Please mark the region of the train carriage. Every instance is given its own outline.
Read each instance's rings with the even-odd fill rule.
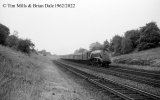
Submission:
[[[72,61],[89,64],[99,66],[108,66],[111,62],[109,55],[110,54],[106,51],[100,50],[97,50],[93,51],[88,51],[80,53],[73,54],[62,56],[62,59],[71,60]]]

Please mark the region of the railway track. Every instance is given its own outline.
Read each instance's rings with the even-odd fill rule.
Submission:
[[[92,73],[87,73],[83,71],[71,66],[71,65],[63,63],[58,61],[54,61],[54,63],[65,68],[74,73],[82,77],[98,86],[106,90],[107,91],[111,92],[116,99],[119,100],[160,100],[160,96],[159,96],[145,92],[141,90],[125,85],[119,83],[106,79],[103,78],[97,75],[93,75]]]
[[[134,74],[137,74],[143,76],[152,78],[156,79],[160,79],[160,72],[158,71],[151,71],[140,69],[129,68],[116,66],[114,65],[110,65],[110,67],[109,65],[110,69],[119,71],[124,72],[130,73],[134,72]]]
[[[83,67],[96,71],[106,74],[117,76],[122,78],[131,80],[143,83],[150,85],[154,87],[160,87],[160,73],[156,72],[147,71],[141,70],[137,70],[128,68],[124,68],[120,67],[111,66],[108,68],[97,67],[89,66],[84,66],[80,64],[69,61],[68,63],[72,64],[73,65],[80,66],[78,67]]]

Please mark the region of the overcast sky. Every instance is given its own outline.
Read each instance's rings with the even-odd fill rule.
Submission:
[[[97,41],[103,43],[106,39],[110,40],[113,36],[117,34],[122,35],[125,31],[138,28],[142,26],[151,21],[156,21],[160,28],[160,0],[0,0],[0,23],[1,23],[7,26],[11,29],[11,33],[13,33],[13,30],[17,30],[19,32],[19,36],[23,38],[28,38],[32,40],[35,44],[38,50],[45,49],[51,53],[62,54],[66,54],[73,53],[75,49],[82,47],[88,49],[90,44]],[[76,4],[76,8],[3,8],[2,5],[5,4],[18,4],[16,3],[31,4],[46,4],[44,3],[51,4]]]

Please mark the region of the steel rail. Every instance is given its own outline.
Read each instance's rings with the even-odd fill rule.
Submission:
[[[147,100],[160,100],[160,96],[155,95],[141,90],[139,89],[134,88],[123,84],[121,84],[111,80],[105,79],[97,75],[96,76],[91,74],[92,73],[88,73],[84,72],[81,70],[71,67],[72,66],[61,62],[53,61],[56,63],[60,64],[67,67],[64,67],[71,71],[80,76],[86,79],[99,86],[106,89],[107,90],[114,94],[119,96],[124,99],[129,100],[142,99],[147,98]],[[118,86],[120,87],[117,87],[121,90],[117,90],[113,88],[111,88],[109,87],[104,84],[103,84],[99,81],[101,81],[105,80],[104,82],[106,82],[104,83],[108,82],[107,85],[110,81],[110,85],[112,83],[115,87]],[[127,94],[123,93],[123,91],[127,91],[132,92],[129,94],[132,94],[131,98],[127,92]],[[92,78],[88,77],[89,75],[93,77]],[[137,96],[133,97],[133,93],[135,95]],[[127,89],[129,90],[124,90]],[[88,76],[85,76],[86,75]]]
[[[77,75],[82,77],[83,78],[84,78],[93,83],[97,85],[102,88],[103,88],[109,91],[115,95],[117,95],[121,98],[122,98],[126,100],[134,100],[134,99],[127,96],[117,91],[115,91],[115,90],[104,85],[97,82],[96,79],[92,79],[78,72],[73,70],[74,69],[67,68],[68,66],[67,64],[67,67],[62,66],[75,74],[77,74]],[[59,62],[58,61],[58,63],[59,63]],[[61,62],[61,64],[62,64],[62,63]],[[63,65],[64,65],[64,64],[63,63]],[[65,64],[65,66],[66,66],[66,65]]]
[[[139,82],[154,86],[155,87],[160,87],[160,80],[158,76],[155,76],[158,78],[154,78],[154,76],[151,76],[151,73],[143,72],[141,73],[139,70],[138,73],[134,73],[134,70],[131,71],[133,72],[127,72],[127,68],[125,73],[125,71],[118,70],[114,70],[113,68],[113,70],[109,68],[105,69],[107,68],[99,68],[95,67],[87,66],[87,68],[101,72],[105,74],[108,74],[120,77],[127,79],[128,79]],[[72,63],[72,64],[78,66],[83,67],[85,66],[80,65],[76,63]],[[145,75],[149,74],[150,74],[150,76],[148,75],[148,77]],[[86,68],[86,66],[84,67]],[[117,69],[116,67],[115,69]]]

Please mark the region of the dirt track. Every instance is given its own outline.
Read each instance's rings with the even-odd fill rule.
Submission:
[[[84,100],[80,95],[80,94],[75,93],[73,86],[72,85],[74,84],[69,84],[68,81],[66,81],[59,72],[56,66],[56,65],[53,64],[52,66],[46,66],[46,67],[43,71],[43,73],[45,77],[45,83],[43,87],[42,98],[42,100]]]
[[[104,94],[100,92],[96,89],[94,89],[92,85],[84,80],[80,78],[79,78],[68,71],[64,70],[63,68],[59,68],[59,67],[53,64],[52,66],[46,66],[46,68],[44,68],[43,73],[45,77],[45,83],[43,87],[43,91],[41,97],[42,95],[42,100],[102,100],[106,99],[109,100],[109,98],[105,96],[104,95]]]

